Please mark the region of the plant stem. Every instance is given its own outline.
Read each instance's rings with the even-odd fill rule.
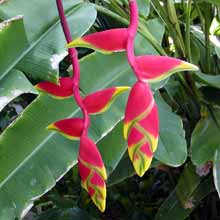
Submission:
[[[130,24],[128,28],[128,36],[127,47],[126,49],[128,62],[136,76],[138,78],[137,72],[138,73],[135,60],[134,47],[134,40],[137,33],[138,25],[138,10],[136,1],[129,1],[130,15]]]
[[[78,53],[76,49],[74,48],[70,48],[69,50],[68,48],[69,55],[72,63],[73,73],[72,80],[73,78],[73,95],[76,102],[78,106],[79,106],[83,113],[84,127],[83,134],[81,135],[87,135],[90,122],[88,113],[83,103],[82,97],[81,97],[79,88],[80,76],[80,67],[78,57]],[[66,19],[62,2],[62,0],[56,0],[58,12],[59,12],[60,19],[63,30],[67,43],[69,43],[73,40],[72,39],[69,27]]]
[[[178,57],[185,57],[185,48],[184,43],[181,32],[179,22],[177,17],[175,8],[173,0],[166,0],[164,3],[166,7],[162,6],[160,1],[158,0],[152,0],[151,3],[154,9],[158,15],[165,25],[165,26],[173,40],[175,44],[175,46],[176,52]],[[167,8],[167,12],[166,10]]]
[[[190,32],[191,15],[192,1],[193,0],[188,0],[187,6],[186,9],[186,19],[185,34],[186,56],[187,60],[190,62],[194,61],[192,59],[191,47]],[[200,100],[200,96],[196,87],[195,82],[192,76],[191,75],[187,75],[187,78],[192,89],[192,90],[198,99],[199,100]]]
[[[211,56],[210,46],[209,31],[209,27],[210,29],[209,23],[206,19],[205,22],[205,39],[206,53],[207,69],[207,73],[209,73],[210,75],[211,69],[211,58],[210,60]]]
[[[185,39],[186,43],[186,53],[189,61],[192,62],[191,46],[190,39],[190,28],[191,14],[191,10],[192,0],[188,0],[186,12],[186,28],[185,35],[186,41]]]
[[[168,12],[169,24],[171,24],[171,30],[174,29],[173,38],[176,42],[178,44],[179,48],[178,48],[181,53],[181,56],[182,54],[184,58],[185,56],[185,47],[181,31],[177,15],[175,7],[175,4],[173,0],[167,0],[166,3],[167,8]]]
[[[166,55],[166,52],[164,50],[157,41],[154,37],[149,31],[146,26],[142,25],[144,24],[139,24],[139,28],[138,31],[142,36],[148,40],[157,51],[160,55]],[[129,22],[128,20],[113,12],[108,9],[98,5],[94,4],[94,6],[98,12],[99,12],[113,18],[114,19],[127,26],[128,24],[129,26]]]

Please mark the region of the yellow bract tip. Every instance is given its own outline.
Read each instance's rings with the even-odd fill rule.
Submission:
[[[124,139],[127,140],[128,136],[128,132],[130,125],[130,123],[124,123],[123,131]]]
[[[54,125],[54,123],[51,124],[46,127],[47,130],[56,130],[57,132],[58,128]]]
[[[196,65],[183,61],[182,61],[180,65],[179,64],[178,69],[183,69],[189,71],[198,71],[199,69]]]
[[[122,86],[124,87],[116,87],[115,95],[119,93],[121,93],[125,91],[130,90],[130,87]]]
[[[107,180],[107,175],[105,167],[103,166],[104,167],[99,170],[100,172],[100,174],[104,180]]]
[[[138,176],[142,177],[145,173],[150,167],[152,161],[152,157],[150,158],[149,156],[149,158],[145,156],[143,156],[144,158],[144,160],[140,159],[142,158],[138,158],[133,161],[132,160],[133,166]]]
[[[104,212],[106,207],[106,186],[102,187],[98,187],[98,191],[96,192],[95,193],[91,198],[94,203],[101,212]]]
[[[86,43],[86,42],[81,39],[83,38],[78,38],[76,39],[71,42],[67,44],[66,45],[67,48],[80,47],[84,47],[89,43]]]

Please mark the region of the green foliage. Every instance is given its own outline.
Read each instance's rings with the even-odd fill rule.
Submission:
[[[0,111],[11,101],[15,98],[24,93],[32,93],[36,94],[39,92],[37,92],[29,81],[22,72],[15,69],[13,69],[13,70],[9,72],[7,76],[2,80],[1,87],[0,107]]]
[[[1,59],[0,72],[0,78],[3,78],[6,74],[12,67],[16,61],[17,58],[21,56],[22,53],[28,45],[28,42],[23,22],[23,18],[21,16],[19,17],[15,17],[5,21],[1,23],[0,28],[0,55]]]
[[[27,97],[19,95],[26,93],[37,94],[33,86],[37,82],[48,80],[56,83],[59,75],[70,75],[65,39],[59,21],[55,1],[33,0],[27,1],[23,0],[9,1],[0,4],[0,85],[0,125],[5,121],[10,125],[0,134],[0,220],[12,220],[23,217],[31,208],[36,220],[83,219],[113,219],[174,219],[182,220],[195,216],[198,220],[201,212],[200,203],[204,206],[206,196],[213,197],[214,185],[219,195],[220,188],[219,165],[219,155],[220,143],[219,138],[220,126],[219,97],[220,82],[219,37],[220,5],[218,0],[165,1],[162,7],[159,0],[139,0],[140,18],[139,32],[135,41],[135,54],[162,54],[181,58],[200,66],[200,72],[178,74],[158,84],[152,85],[160,116],[160,133],[159,146],[150,170],[141,180],[136,177],[126,151],[126,144],[122,135],[122,123],[127,94],[121,95],[106,113],[92,118],[89,136],[96,141],[103,158],[109,178],[107,184],[110,190],[107,211],[102,215],[92,206],[87,196],[81,189],[77,171],[78,142],[73,142],[56,133],[45,130],[46,126],[59,119],[80,116],[79,110],[72,98],[64,100],[57,100],[41,93],[31,104]],[[73,38],[79,37],[85,34],[94,23],[92,31],[128,26],[128,1],[99,1],[63,0]],[[80,87],[83,95],[106,87],[134,85],[134,78],[124,53],[104,55],[79,48],[81,59],[80,64],[82,73]],[[12,124],[14,118],[8,109],[19,101],[21,105],[26,101],[30,104]],[[12,101],[19,96],[17,102]]]
[[[197,124],[192,134],[192,140],[191,138],[192,143],[191,150],[191,158],[194,164],[199,165],[197,166],[202,165],[206,163],[206,162],[214,159],[215,152],[219,147],[219,138],[218,136],[220,131],[219,128],[219,118],[220,114],[219,110],[215,109],[213,109],[212,114],[208,113],[208,115],[204,115],[204,116]],[[213,114],[215,117],[217,118],[213,118]]]
[[[172,219],[175,215],[178,220],[182,220],[186,219],[199,203],[202,199],[203,199],[211,192],[212,188],[212,179],[213,178],[209,177],[206,179],[199,178],[198,174],[195,173],[195,168],[192,164],[187,164],[182,174],[176,187],[173,191],[165,201],[160,208],[156,216],[156,220],[165,219],[165,220]]]

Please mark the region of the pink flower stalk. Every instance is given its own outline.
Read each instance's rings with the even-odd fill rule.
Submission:
[[[59,132],[66,137],[73,140],[79,139],[80,143],[78,161],[79,171],[82,181],[82,185],[89,194],[96,206],[103,212],[106,205],[106,186],[105,181],[107,177],[105,167],[100,154],[94,142],[88,138],[88,130],[90,123],[89,114],[99,114],[107,110],[118,95],[130,88],[128,87],[114,87],[101,90],[82,98],[80,94],[79,86],[80,78],[80,69],[76,47],[85,47],[93,49],[103,53],[109,53],[122,51],[126,51],[128,61],[137,79],[130,92],[126,108],[124,122],[124,136],[127,141],[129,156],[136,172],[139,176],[143,176],[150,167],[153,155],[157,148],[159,135],[159,122],[157,106],[154,99],[148,83],[152,83],[160,81],[179,71],[193,70],[197,70],[196,66],[178,59],[165,56],[159,56],[145,55],[136,57],[134,53],[134,40],[137,33],[138,25],[138,10],[136,0],[129,0],[130,14],[130,24],[128,28],[120,28],[94,33],[72,41],[69,29],[66,20],[62,4],[62,0],[56,0],[59,13],[63,29],[69,49],[69,54],[72,62],[73,72],[72,78],[68,77],[59,78],[59,85],[48,82],[43,82],[36,85],[39,90],[48,93],[53,97],[58,98],[68,98],[72,95],[83,114],[83,118],[73,118],[60,120],[48,126],[48,129],[55,130]]]
[[[72,78],[68,77],[63,77],[59,79],[59,85],[49,82],[43,82],[36,85],[36,88],[41,91],[49,93],[52,97],[61,99],[62,98],[68,98],[72,95],[83,114],[83,118],[76,118],[64,119],[51,124],[47,128],[51,130],[55,130],[71,140],[75,140],[79,139],[80,141],[78,160],[79,171],[82,181],[82,186],[90,195],[94,203],[102,212],[105,210],[106,198],[106,186],[105,181],[107,177],[105,167],[101,156],[95,144],[88,137],[88,130],[90,123],[89,114],[93,114],[101,112],[109,107],[110,104],[116,96],[127,89],[127,87],[116,87],[107,89],[90,95],[84,98],[81,97],[79,88],[80,76],[80,69],[77,52],[76,48],[70,48],[68,51],[72,64],[73,74]],[[70,43],[72,40],[70,32],[63,9],[62,0],[56,0],[58,10],[61,22],[67,43]],[[96,104],[97,98],[101,98],[101,103]]]

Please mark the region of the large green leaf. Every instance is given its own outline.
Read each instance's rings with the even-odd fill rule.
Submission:
[[[135,175],[135,171],[133,167],[129,157],[127,153],[127,151],[122,158],[114,171],[114,172],[111,173],[108,179],[108,186],[111,186],[117,184],[134,175]],[[126,145],[124,145],[124,146],[126,150]]]
[[[46,1],[42,0],[33,0],[29,1],[23,0],[19,0],[15,1],[7,1],[1,5],[0,10],[0,19],[7,19],[15,16],[19,14],[24,14],[24,22],[30,44],[25,50],[22,54],[16,56],[15,59],[7,64],[7,68],[3,69],[3,71],[0,71],[0,79],[6,75],[11,69],[15,67],[17,63],[23,59],[25,55],[26,55],[48,36],[54,29],[57,29],[57,24],[59,24],[58,12],[57,11],[55,1],[51,0]],[[78,3],[83,2],[80,0],[65,0],[64,3],[65,10],[70,12],[75,10],[74,8]],[[57,79],[58,72],[52,69],[54,74],[49,74],[49,79],[47,74],[44,79],[48,79],[54,81]],[[92,25],[88,22],[86,26],[84,32]],[[48,64],[53,56],[46,56],[45,59],[49,59]],[[54,47],[51,50],[51,54],[57,50],[53,51]],[[18,34],[13,34],[14,37]],[[85,13],[83,16],[87,16]],[[12,44],[12,49],[14,46]]]
[[[65,46],[66,42],[60,23],[58,23],[53,26],[53,28],[36,47],[27,54],[18,65],[17,69],[18,68],[26,73],[32,77],[32,78],[39,79],[49,80],[54,79],[58,76],[59,68],[59,64],[62,59],[67,55],[67,49],[63,46]],[[75,38],[82,36],[91,26],[94,22],[96,18],[96,11],[92,4],[81,4],[77,6],[67,14],[68,21],[71,28],[72,37]]]
[[[220,129],[216,124],[212,117],[209,114],[200,119],[193,132],[191,142],[191,158],[194,164],[199,165],[197,166],[202,165],[206,163],[207,161],[212,160],[214,159],[214,155],[216,150],[220,148],[219,138],[220,130]],[[216,118],[219,119],[220,117],[220,111],[217,109],[215,109],[214,112]]]
[[[199,72],[196,72],[195,74],[201,82],[205,83],[211,86],[218,88],[220,88],[220,75],[210,75]]]
[[[195,168],[190,164],[188,164],[184,170],[183,174],[180,178],[178,183],[175,189],[174,190],[165,201],[160,208],[156,216],[155,220],[168,220],[172,219],[175,215],[175,219],[182,220],[186,219],[199,204],[201,200],[207,196],[212,190],[213,189],[212,184],[212,178],[210,177],[204,180],[198,176],[195,172]]]
[[[110,174],[114,171],[116,167],[122,158],[127,149],[126,150],[126,145],[122,134],[123,128],[123,126],[121,122],[119,123],[118,123],[112,131],[98,142],[98,146],[102,155],[103,160],[106,165],[106,168]]]
[[[218,194],[220,198],[220,151],[218,148],[215,153],[214,160],[213,172],[214,180],[215,187],[218,193]]]
[[[28,42],[25,30],[24,28],[23,19],[20,15],[9,20],[3,21],[5,22],[0,23],[0,78],[4,75],[3,73],[8,71],[9,70],[9,66],[12,65],[28,45]]]
[[[139,10],[139,14],[140,14],[146,17],[147,16],[149,15],[150,9],[150,0],[137,0]]]
[[[11,101],[15,98],[24,93],[32,93],[37,94],[37,92],[29,81],[24,75],[23,73],[17,70],[13,70],[9,72],[9,73],[0,84],[1,85],[0,90],[1,95],[0,98],[0,111]]]
[[[165,32],[165,28],[163,24],[162,25],[159,19],[150,19],[144,24],[146,25],[148,29],[160,45],[162,42],[163,36]],[[135,39],[135,51],[137,55],[146,54],[157,54],[157,52],[156,50],[142,35],[138,34]],[[155,31],[156,30],[158,31]]]
[[[156,94],[155,99],[158,106],[160,122],[160,131],[159,146],[157,151],[156,152],[155,157],[160,161],[168,165],[176,167],[182,165],[185,161],[187,157],[187,148],[186,144],[185,135],[181,118],[172,112],[171,108],[165,103],[159,94]]]
[[[0,11],[0,18],[3,19],[8,19],[12,17],[16,16],[19,14],[24,15],[24,22],[28,37],[31,42],[38,40],[40,39],[45,32],[49,31],[48,29],[52,27],[56,22],[58,19],[58,14],[55,1],[51,0],[43,1],[45,0],[32,0],[28,1],[24,0],[16,0],[16,2],[12,1],[5,1],[5,3],[1,4]],[[75,5],[83,1],[81,0],[64,0],[64,6],[65,10],[69,10],[70,9]]]

